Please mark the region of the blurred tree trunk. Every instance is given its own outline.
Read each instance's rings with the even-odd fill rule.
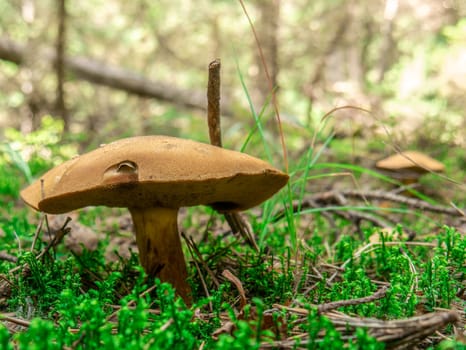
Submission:
[[[64,123],[64,130],[69,132],[69,122],[70,124],[69,115],[66,107],[65,98],[65,91],[64,87],[65,81],[65,54],[66,32],[66,0],[58,0],[58,28],[56,44],[56,57],[55,64],[57,84],[55,106],[57,115],[61,117]]]
[[[396,43],[393,37],[393,33],[395,24],[395,20],[398,10],[399,4],[398,0],[385,0],[384,19],[381,30],[382,41],[379,60],[377,70],[377,77],[376,81],[380,83],[384,80],[385,74],[392,64],[395,59],[395,51]]]
[[[275,90],[278,86],[277,77],[279,72],[278,53],[278,35],[280,8],[280,0],[257,0],[256,5],[258,12],[258,20],[255,26],[259,41],[262,49],[263,57],[261,57],[259,49],[256,48],[255,64],[258,69],[257,76],[255,80],[256,84],[256,96],[254,96],[254,101],[256,107],[259,111],[271,93],[270,84]],[[270,78],[270,83],[267,77],[263,60],[264,58]]]
[[[325,71],[327,68],[329,57],[340,47],[343,40],[351,23],[352,18],[349,12],[345,10],[343,17],[335,24],[336,28],[327,45],[316,62],[314,71],[309,78],[309,82],[305,84],[304,89],[308,98],[307,121],[307,126],[312,128],[312,112],[314,100],[320,98],[315,93],[316,88],[325,78]]]
[[[40,50],[40,32],[36,26],[36,5],[34,0],[23,0],[21,3],[21,12],[22,20],[25,22],[28,29],[27,48],[24,52],[24,81],[20,88],[25,97],[27,109],[24,111],[28,118],[22,122],[20,128],[22,132],[28,132],[37,129],[40,124],[40,117],[44,102],[44,98],[41,93],[40,84],[44,77],[46,66],[43,61],[36,59]]]
[[[339,22],[336,27],[335,31],[331,39],[318,60],[313,74],[310,79],[310,83],[311,88],[315,85],[319,83],[324,77],[324,73],[327,66],[327,62],[330,56],[340,47],[342,42],[349,27],[351,23],[351,17],[347,11],[343,18]]]

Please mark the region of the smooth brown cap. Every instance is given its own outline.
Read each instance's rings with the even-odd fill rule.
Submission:
[[[194,141],[164,136],[141,136],[119,140],[72,159],[52,169],[28,187],[21,191],[21,198],[34,209],[54,214],[63,213],[87,206],[132,207],[159,207],[176,208],[184,206],[209,205],[220,211],[244,210],[257,205],[270,197],[287,183],[288,175],[276,169],[266,162],[245,154]]]
[[[420,173],[424,173],[429,171],[440,172],[444,170],[444,165],[436,160],[426,155],[416,151],[406,151],[399,154],[393,155],[387,158],[381,160],[376,163],[376,167],[380,169],[388,170],[393,171],[408,171]]]

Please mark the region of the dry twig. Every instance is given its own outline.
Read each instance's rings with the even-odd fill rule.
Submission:
[[[311,196],[310,199],[317,202],[328,202],[334,200],[337,196],[342,195],[346,197],[362,199],[365,198],[375,200],[384,200],[406,205],[413,208],[453,216],[466,216],[466,215],[462,209],[454,207],[455,208],[433,205],[421,200],[383,191],[366,191],[344,190],[338,191],[330,191],[318,193]],[[301,204],[301,208],[306,205],[307,199]]]
[[[342,339],[349,340],[355,338],[355,333],[357,328],[365,328],[369,335],[386,344],[386,349],[397,350],[412,348],[428,336],[433,334],[447,325],[458,321],[458,314],[453,311],[446,311],[430,313],[424,315],[401,320],[394,320],[386,321],[377,319],[352,317],[339,312],[331,311],[323,314],[335,327],[343,335]],[[306,349],[308,344],[319,343],[324,337],[324,333],[319,333],[316,339],[309,339],[307,334],[299,333],[299,335],[288,338],[284,340],[261,344],[261,349],[271,349],[275,348],[286,349]],[[302,310],[296,311],[292,309],[287,309],[287,313],[302,315]],[[299,345],[296,344],[299,339]]]

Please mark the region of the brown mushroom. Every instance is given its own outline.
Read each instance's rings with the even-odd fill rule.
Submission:
[[[420,176],[428,172],[442,172],[444,169],[444,165],[436,160],[426,155],[416,151],[404,151],[381,160],[376,163],[376,167],[394,178],[399,180],[406,185],[416,183]]]
[[[170,282],[187,303],[191,302],[190,289],[187,279],[187,272],[177,225],[178,209],[183,206],[207,205],[219,211],[241,211],[257,205],[270,197],[287,183],[288,176],[263,161],[245,154],[194,141],[164,136],[141,136],[119,140],[72,159],[52,169],[35,182],[21,192],[22,199],[34,209],[53,214],[63,213],[87,206],[127,207],[132,215],[141,264],[149,276],[157,276],[163,281]]]

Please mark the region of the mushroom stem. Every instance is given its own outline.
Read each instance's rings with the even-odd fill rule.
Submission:
[[[189,306],[191,303],[191,289],[187,281],[187,270],[178,230],[177,219],[178,209],[165,208],[159,207],[152,207],[148,208],[129,208],[134,224],[137,244],[139,251],[140,261],[149,277],[159,277],[162,282],[168,282],[172,284],[176,291],[184,300]]]

